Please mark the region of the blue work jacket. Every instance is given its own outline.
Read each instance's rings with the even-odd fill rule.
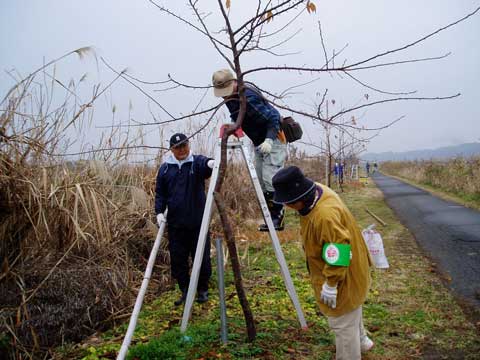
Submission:
[[[212,170],[207,166],[207,162],[212,159],[201,155],[194,155],[190,154],[184,161],[178,161],[172,154],[161,166],[158,172],[156,180],[155,209],[156,214],[163,213],[168,206],[167,222],[169,226],[178,227],[195,228],[200,226],[201,224],[206,199],[205,192],[205,180],[211,176]]]
[[[247,102],[247,107],[245,117],[241,127],[245,133],[252,141],[255,146],[258,146],[268,138],[275,140],[280,130],[280,114],[261,94],[261,93],[250,88],[246,87],[245,90],[245,94]],[[227,100],[226,105],[229,109],[232,122],[236,122],[239,111],[240,105],[238,94],[237,96]]]

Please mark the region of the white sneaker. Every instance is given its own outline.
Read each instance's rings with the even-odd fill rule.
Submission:
[[[373,348],[374,344],[374,342],[366,335],[362,337],[360,342],[361,352],[363,353],[367,352]]]

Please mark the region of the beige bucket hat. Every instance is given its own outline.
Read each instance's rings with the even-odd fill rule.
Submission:
[[[214,88],[214,95],[217,97],[224,97],[232,95],[234,91],[234,80],[236,80],[232,72],[228,69],[223,69],[217,71],[213,73],[212,79],[212,83]]]

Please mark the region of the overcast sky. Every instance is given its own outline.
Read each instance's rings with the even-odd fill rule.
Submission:
[[[1,0],[0,7],[0,93],[2,98],[14,82],[6,72],[14,68],[21,74],[26,75],[48,61],[77,48],[90,45],[113,66],[120,70],[127,68],[132,75],[148,81],[166,80],[168,73],[181,81],[199,85],[208,85],[213,71],[227,66],[208,40],[190,27],[161,12],[147,0],[41,0]],[[452,52],[449,57],[433,62],[416,63],[356,72],[357,78],[373,87],[392,92],[418,91],[414,96],[435,97],[461,93],[461,97],[443,101],[407,101],[385,104],[354,114],[360,126],[377,127],[404,115],[404,119],[382,132],[368,144],[368,152],[403,151],[444,146],[480,141],[479,83],[480,79],[480,13],[410,49],[385,58],[388,62],[407,59],[433,57]],[[297,66],[320,67],[324,58],[318,34],[318,20],[321,24],[329,54],[349,44],[336,60],[336,64],[356,62],[387,50],[403,46],[470,13],[480,5],[480,1],[460,0],[387,1],[383,0],[337,0],[325,1],[313,0],[318,10],[312,15],[305,12],[277,39],[285,38],[299,30],[299,34],[276,51],[295,55],[278,57],[263,53],[253,53],[242,59],[243,70],[255,67],[287,64]],[[365,103],[365,94],[369,94],[369,102],[389,97],[365,88],[345,76],[301,74],[294,72],[255,72],[246,78],[271,92],[279,93],[290,86],[318,78],[316,82],[300,89],[286,100],[289,106],[311,112],[318,94],[329,88],[329,98],[336,101],[329,111]],[[87,133],[92,144],[100,138],[102,129],[95,127],[112,123],[111,109],[115,105],[115,122],[126,122],[129,116],[137,121],[152,122],[151,112],[164,121],[169,117],[136,89],[121,79],[98,103],[94,118],[94,129]],[[81,60],[71,57],[57,65],[56,76],[66,84],[71,79],[77,81],[87,72],[89,77],[79,87],[79,93],[87,100],[93,84],[106,84],[114,77],[113,73],[92,57]],[[211,92],[177,90],[170,92],[154,92],[161,86],[143,86],[152,95],[172,114],[188,113],[200,102],[200,108],[206,108],[218,103]],[[256,8],[256,1],[232,0],[230,18],[234,24],[241,24]],[[218,30],[222,20],[214,0],[199,0],[198,5],[207,12],[212,12],[207,19],[213,30]],[[186,1],[159,1],[194,22]],[[320,130],[305,123],[310,139],[315,142],[322,141]],[[158,128],[146,138],[149,144],[154,146],[158,139]],[[272,30],[281,26],[283,21],[274,19],[269,25]],[[166,136],[178,129],[177,125],[168,129]],[[194,127],[206,120],[199,117]],[[226,121],[220,113],[220,122]]]

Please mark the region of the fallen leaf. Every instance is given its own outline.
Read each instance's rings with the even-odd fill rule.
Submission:
[[[266,15],[266,19],[267,23],[273,20],[273,14],[271,10],[269,11],[268,11]]]

